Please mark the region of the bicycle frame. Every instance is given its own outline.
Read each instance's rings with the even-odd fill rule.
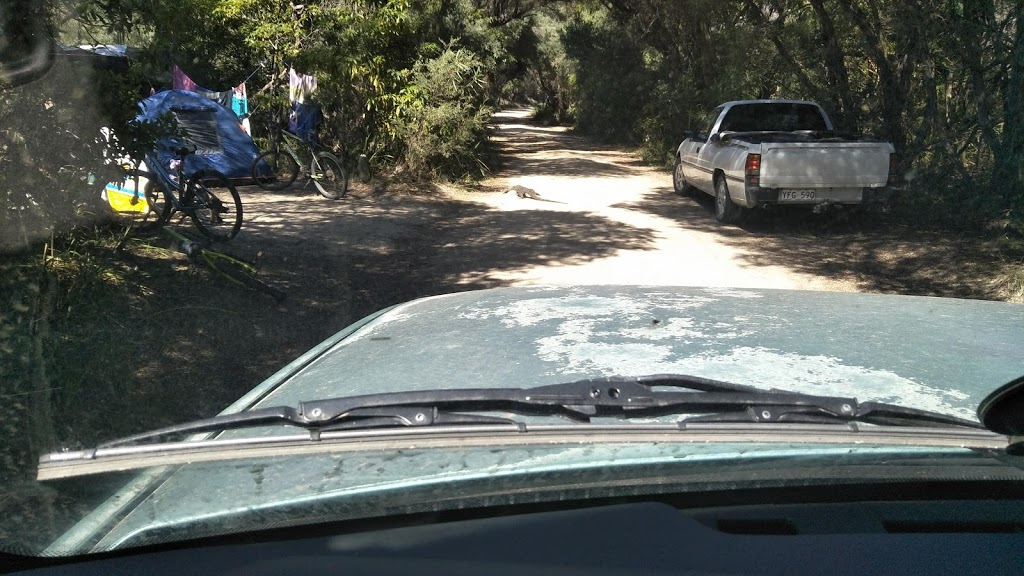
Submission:
[[[136,214],[131,226],[136,233],[145,234],[155,231],[167,224],[175,212],[190,218],[201,233],[213,241],[228,241],[236,236],[241,227],[243,215],[241,199],[236,189],[224,175],[214,170],[199,170],[188,176],[185,170],[185,160],[195,152],[195,146],[186,141],[184,145],[176,144],[173,149],[176,160],[169,165],[162,162],[158,152],[152,150],[143,155],[143,160],[133,166],[127,165],[123,166],[125,174],[134,184],[127,183],[122,187],[117,187],[128,196],[127,202],[134,207],[122,211]],[[142,177],[146,179],[145,186],[141,181]],[[144,204],[139,204],[140,198],[144,200]]]
[[[178,248],[193,262],[201,259],[205,265],[224,279],[238,286],[248,289],[255,289],[265,293],[280,301],[286,297],[285,293],[265,283],[257,278],[257,268],[251,263],[239,258],[209,248],[208,243],[193,240],[171,229],[166,228],[162,231],[178,241]],[[246,281],[232,274],[240,274],[237,270],[233,273],[221,268],[217,263],[223,260],[226,264],[238,266],[241,270],[242,276]]]
[[[317,143],[307,141],[296,134],[282,127],[277,127],[274,131],[271,146],[262,151],[250,167],[253,179],[259,187],[269,191],[279,191],[288,188],[301,176],[304,180],[303,189],[312,184],[323,197],[336,200],[344,196],[348,188],[348,176],[339,158]]]
[[[253,265],[241,259],[210,249],[202,242],[193,240],[171,229],[164,228],[163,232],[169,235],[173,238],[178,241],[180,250],[190,258],[201,257],[207,265],[222,275],[228,280],[241,286],[246,286],[242,282],[219,270],[216,265],[216,260],[222,259],[239,265],[250,273],[255,274],[257,271]]]
[[[148,170],[137,170],[133,171],[135,183],[135,199],[133,203],[138,201],[140,194],[138,183],[138,178],[143,177],[160,185],[175,210],[183,211],[179,199],[186,189],[182,183],[183,177],[183,169],[184,159],[180,161],[175,170],[177,182],[154,154],[146,154],[144,161]]]
[[[284,149],[299,166],[301,170],[305,171],[305,165],[308,163],[302,161],[296,148],[304,151],[311,157],[316,154],[318,148],[289,131],[281,128],[278,132],[277,144],[283,146]],[[297,146],[293,148],[289,141],[293,141]]]

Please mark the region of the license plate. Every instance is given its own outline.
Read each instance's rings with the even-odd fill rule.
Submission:
[[[792,190],[783,190],[779,192],[778,201],[804,201],[815,200],[816,196],[816,191],[811,189],[796,189]]]

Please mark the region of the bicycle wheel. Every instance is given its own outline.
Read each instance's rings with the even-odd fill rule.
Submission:
[[[295,181],[299,172],[299,166],[291,155],[283,151],[271,149],[262,153],[254,162],[251,170],[253,179],[259,187],[269,191],[277,191],[285,189]]]
[[[213,241],[225,241],[234,238],[241,226],[243,215],[241,200],[235,187],[220,173],[208,171],[195,174],[188,182],[183,199],[183,205],[200,232]]]
[[[313,157],[310,167],[310,175],[315,186],[321,195],[330,199],[338,199],[344,197],[347,192],[348,177],[338,158],[332,154],[325,152],[320,152]]]
[[[167,196],[167,192],[160,186],[148,181],[139,199],[147,204],[148,210],[134,217],[132,228],[135,234],[144,235],[151,234],[162,228],[170,218],[173,209],[173,205]]]

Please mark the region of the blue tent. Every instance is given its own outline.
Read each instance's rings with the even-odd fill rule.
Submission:
[[[197,153],[186,158],[184,175],[189,176],[201,170],[215,170],[232,179],[246,179],[251,177],[251,168],[259,152],[251,137],[244,132],[236,115],[231,110],[212,100],[196,93],[182,90],[171,90],[158,93],[140,102],[141,113],[138,118],[153,121],[166,112],[170,112],[187,138],[197,145]],[[175,157],[165,145],[158,148],[157,154],[165,166]]]

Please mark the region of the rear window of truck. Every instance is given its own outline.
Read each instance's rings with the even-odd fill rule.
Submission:
[[[729,109],[719,128],[719,132],[732,131],[736,132],[773,131],[789,132],[801,130],[822,131],[827,130],[825,120],[816,106],[805,104],[754,103],[736,105]]]

